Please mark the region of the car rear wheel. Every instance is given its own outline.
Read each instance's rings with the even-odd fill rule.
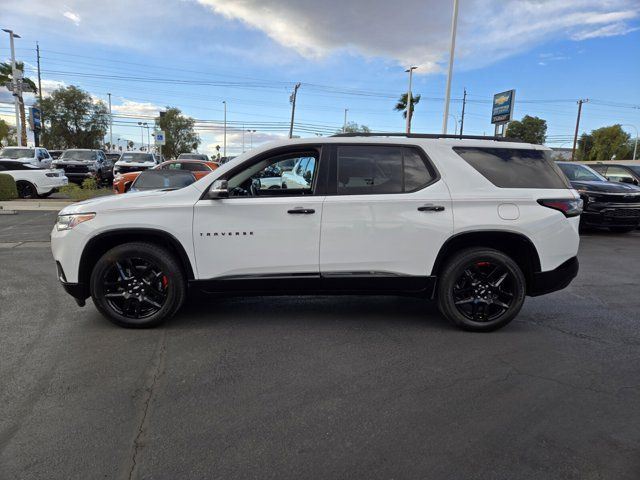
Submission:
[[[37,190],[35,186],[30,182],[21,180],[16,182],[16,186],[18,194],[20,198],[28,199],[37,198]]]
[[[457,253],[448,262],[444,268],[438,286],[438,306],[441,313],[455,325],[463,329],[473,331],[491,331],[503,327],[516,317],[522,307],[526,293],[526,281],[522,272],[518,266],[511,258],[499,251],[487,248],[470,248]]]
[[[175,314],[183,303],[186,293],[186,284],[184,274],[176,259],[164,248],[148,243],[137,242],[117,246],[105,253],[97,262],[92,272],[90,282],[90,290],[93,301],[98,310],[111,321],[119,326],[131,328],[147,328],[157,326]]]

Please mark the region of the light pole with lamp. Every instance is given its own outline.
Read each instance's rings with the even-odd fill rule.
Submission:
[[[459,134],[458,133],[458,127],[459,121],[457,115],[453,114],[449,114],[449,117],[453,117],[455,122],[455,135]]]
[[[3,31],[9,34],[10,42],[11,59],[12,77],[13,83],[12,87],[15,107],[16,125],[16,129],[18,146],[22,148],[22,126],[20,120],[20,107],[18,78],[15,59],[14,38],[22,38],[9,29],[3,29]]]
[[[406,122],[406,133],[409,134],[411,128],[412,106],[412,74],[413,70],[417,69],[417,66],[411,66],[404,72],[409,74],[409,83],[407,95],[407,99]]]
[[[448,69],[446,88],[444,108],[442,133],[447,134],[450,97],[452,76],[453,74],[453,68],[455,49],[456,36],[458,12],[458,6],[459,0],[453,0],[453,9],[451,29],[450,50]]]
[[[252,148],[252,135],[257,131],[254,129],[248,129],[247,131],[250,135],[250,151]]]
[[[142,146],[141,150],[145,149],[144,148],[144,126],[148,125],[147,124],[140,121],[139,120],[138,124],[141,128],[141,142]]]
[[[224,106],[224,120],[223,149],[223,156],[226,157],[226,147],[227,127],[227,104],[226,100],[222,102]]]

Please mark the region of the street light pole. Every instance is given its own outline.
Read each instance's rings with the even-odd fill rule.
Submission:
[[[581,99],[577,101],[578,105],[578,109],[576,125],[573,142],[572,152],[571,157],[571,161],[575,161],[575,154],[577,142],[577,139],[579,131],[579,127],[581,115],[582,104],[588,102],[588,99]]]
[[[404,72],[409,73],[409,82],[407,96],[406,122],[406,133],[409,134],[411,129],[412,109],[412,73],[418,66],[411,66]]]
[[[638,145],[638,129],[635,125],[631,124],[621,124],[621,126],[625,126],[632,127],[635,129],[636,133],[636,137],[634,147],[632,160],[636,160],[636,157]]]
[[[144,131],[143,122],[140,122],[139,120],[138,124],[141,128],[141,145],[144,149]]]
[[[246,131],[250,133],[250,151],[252,148],[252,135],[257,131],[254,129],[249,129]]]
[[[343,129],[343,133],[346,133],[347,123],[347,118],[348,110],[346,107],[344,110],[344,118]]]
[[[17,72],[15,58],[14,38],[22,38],[11,30],[7,29],[3,29],[3,31],[9,33],[10,43],[12,73],[13,86],[12,87],[14,99],[16,123],[16,129],[18,146],[22,148],[22,126],[20,120],[20,110],[19,89]]]
[[[226,147],[227,127],[227,104],[226,100],[222,102],[224,106],[224,129],[223,150],[223,156],[226,157]]]
[[[446,134],[447,132],[451,86],[454,59],[456,35],[457,26],[458,8],[459,0],[453,0],[453,13],[451,31],[450,51],[445,98],[442,133]]]
[[[112,124],[112,110],[111,97],[111,93],[108,93],[109,116],[110,120],[109,130],[110,136],[110,143],[109,141],[111,151],[113,149],[113,145]]]

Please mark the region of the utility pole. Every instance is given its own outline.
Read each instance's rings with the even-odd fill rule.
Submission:
[[[254,129],[248,129],[247,131],[250,135],[250,150],[252,150],[252,135],[257,131]]]
[[[245,134],[244,123],[242,123],[242,153],[245,153]]]
[[[294,91],[290,97],[290,102],[292,103],[291,120],[289,132],[289,138],[291,139],[293,135],[294,122],[297,92],[299,88],[301,85],[300,83],[296,83],[294,87]]]
[[[111,93],[108,93],[108,99],[109,113],[110,123],[109,127],[110,139],[109,143],[110,145],[110,150],[114,149],[113,148],[113,144],[112,125],[112,118],[113,120],[112,114]]]
[[[460,136],[464,135],[463,134],[464,119],[465,115],[466,97],[467,95],[466,88],[464,88],[463,99],[460,128]]]
[[[571,158],[572,161],[575,161],[575,156],[577,141],[577,139],[579,131],[579,127],[581,115],[582,104],[587,102],[590,100],[586,99],[581,99],[577,102],[578,105],[578,109],[576,125],[574,136],[572,151]]]
[[[16,129],[18,146],[22,148],[22,128],[20,120],[20,102],[19,95],[21,78],[18,79],[15,57],[14,38],[22,38],[11,30],[6,29],[2,29],[9,34],[10,40],[11,61],[12,71],[12,77],[13,83],[12,87],[14,99],[16,122]]]
[[[227,127],[227,105],[226,100],[222,102],[224,106],[224,132],[223,137],[224,135],[223,142],[223,157],[226,157],[226,147]]]
[[[343,133],[346,133],[347,123],[347,118],[348,110],[346,107],[344,110],[344,118],[343,129]]]
[[[454,59],[456,35],[458,11],[458,6],[459,0],[453,0],[453,11],[451,31],[450,51],[445,98],[443,118],[443,124],[442,133],[446,134],[447,132],[451,85]]]
[[[40,132],[34,132],[35,138],[39,140],[39,135],[44,129],[44,119],[42,103],[42,94],[41,79],[40,58],[40,54],[39,45],[36,41],[37,63],[38,87],[39,105],[40,111],[41,123]],[[36,146],[39,146],[39,141],[36,144]]]
[[[409,74],[409,82],[407,96],[406,124],[406,133],[410,134],[411,127],[412,111],[412,73],[418,66],[411,66],[404,72]]]

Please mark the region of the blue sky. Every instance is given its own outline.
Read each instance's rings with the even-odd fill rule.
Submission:
[[[414,77],[414,93],[423,95],[413,122],[414,132],[439,132],[441,128],[451,4],[445,1],[425,0],[386,1],[236,0],[115,0],[99,4],[89,1],[5,0],[0,8],[1,27],[13,29],[23,37],[17,41],[17,58],[27,63],[27,75],[34,78],[35,42],[40,42],[45,93],[59,85],[78,85],[100,100],[113,93],[114,137],[142,141],[137,121],[151,121],[161,107],[174,105],[196,119],[203,142],[200,150],[211,153],[215,144],[222,144],[223,99],[228,104],[228,154],[237,154],[242,148],[242,130],[256,130],[255,134],[245,134],[245,149],[249,149],[250,135],[254,145],[286,135],[290,113],[289,95],[295,82],[300,82],[295,133],[302,136],[333,133],[342,126],[345,107],[351,120],[381,131],[402,131],[405,125],[400,113],[393,111],[394,100],[407,89],[406,65],[420,65]],[[529,0],[461,0],[458,42],[450,113],[459,117],[463,87],[469,92],[464,133],[491,135],[490,104],[493,93],[516,88],[515,118],[534,114],[547,120],[550,144],[570,146],[579,97],[592,100],[584,107],[581,131],[615,123],[640,125],[640,5],[637,0]],[[0,57],[8,58],[8,35],[0,36]],[[11,105],[0,102],[0,116],[11,122]],[[451,116],[449,131],[453,131],[455,119]],[[3,92],[1,102],[12,100]]]

